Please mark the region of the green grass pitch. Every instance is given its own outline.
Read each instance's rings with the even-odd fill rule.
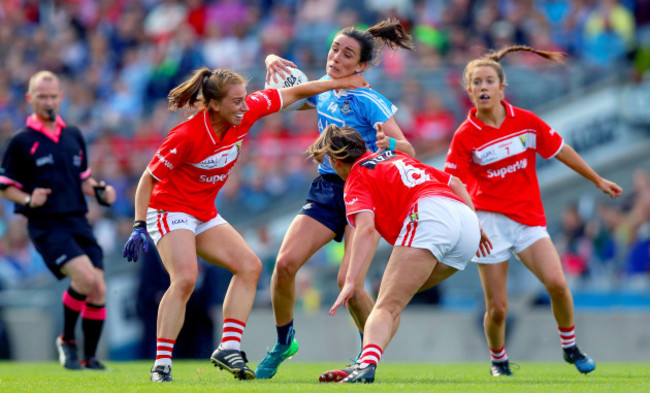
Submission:
[[[281,367],[278,374],[271,380],[238,381],[226,372],[214,368],[209,361],[191,361],[175,360],[173,367],[173,384],[154,384],[148,380],[152,361],[122,362],[107,362],[109,370],[104,372],[88,371],[67,371],[55,362],[32,363],[28,362],[0,362],[0,392],[71,392],[93,393],[98,392],[124,393],[135,392],[252,392],[277,393],[296,392],[304,393],[319,392],[427,392],[431,393],[454,392],[472,393],[485,392],[527,392],[570,393],[619,392],[623,393],[650,392],[650,363],[599,363],[595,371],[588,375],[579,374],[573,366],[561,363],[521,363],[518,369],[514,368],[515,376],[507,378],[494,378],[489,376],[488,363],[380,363],[374,384],[364,385],[320,384],[318,378],[319,373],[338,365],[329,363],[314,363],[288,362]]]

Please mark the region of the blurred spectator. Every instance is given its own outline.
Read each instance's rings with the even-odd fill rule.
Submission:
[[[2,238],[0,260],[0,286],[4,288],[20,288],[28,286],[49,283],[53,282],[51,275],[44,262],[31,243],[26,228],[26,219],[21,216],[15,216],[9,221]]]
[[[620,60],[633,49],[635,25],[634,16],[631,11],[624,6],[620,4],[618,0],[604,0],[588,14],[584,32],[585,36],[583,57],[587,62],[600,67],[607,67]]]
[[[589,272],[589,263],[593,250],[593,246],[589,239],[585,236],[585,223],[580,216],[577,205],[570,204],[563,210],[561,222],[561,230],[559,235],[556,239],[556,243],[563,267],[569,281],[586,276]]]
[[[650,176],[645,170],[637,170],[634,174],[633,178],[634,182],[634,187],[631,198],[631,206],[625,223],[629,226],[630,246],[625,272],[629,276],[640,275],[647,275],[650,279]]]
[[[207,26],[218,25],[220,30],[225,37],[233,33],[235,26],[246,20],[248,15],[248,10],[246,4],[240,0],[221,0],[209,3],[205,12],[205,22]]]
[[[455,130],[456,122],[452,112],[445,107],[440,96],[436,93],[432,91],[428,91],[421,96],[422,108],[415,113],[413,140],[419,141],[414,145],[417,155],[429,156],[441,153],[446,151],[448,147]]]
[[[159,42],[171,39],[173,33],[176,29],[187,17],[187,8],[183,3],[177,0],[160,0],[158,4],[153,7],[148,13],[144,21],[144,32],[155,42]]]

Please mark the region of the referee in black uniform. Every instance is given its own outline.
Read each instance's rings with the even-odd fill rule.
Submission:
[[[114,202],[116,196],[114,188],[92,178],[88,162],[85,143],[78,128],[66,125],[57,112],[62,99],[59,77],[48,71],[40,71],[30,78],[26,99],[34,113],[27,118],[26,126],[13,136],[8,145],[0,171],[0,195],[16,203],[15,212],[27,216],[29,236],[51,271],[59,280],[68,275],[71,280],[69,288],[63,293],[64,323],[63,333],[55,339],[61,364],[68,369],[105,369],[104,365],[96,359],[95,354],[106,314],[104,306],[106,289],[103,274],[103,254],[86,219],[87,207],[84,194],[96,198],[101,205],[109,206]],[[80,314],[84,338],[83,361],[79,361],[75,339],[75,326]]]

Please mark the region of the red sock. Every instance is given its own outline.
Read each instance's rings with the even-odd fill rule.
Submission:
[[[508,360],[508,357],[505,349],[505,345],[500,348],[501,349],[495,350],[489,347],[490,353],[491,361],[496,362],[504,362]]]
[[[369,344],[364,346],[362,350],[361,356],[358,362],[361,364],[361,368],[364,368],[371,364],[377,365],[381,358],[383,351],[379,346],[373,344]]]
[[[576,345],[575,330],[575,325],[567,328],[563,328],[558,326],[558,330],[560,338],[562,348],[566,348],[571,347]]]
[[[156,359],[154,364],[155,366],[160,365],[172,365],[172,353],[175,342],[175,340],[166,339],[162,338],[157,338],[157,348]]]
[[[224,319],[222,336],[222,340],[220,346],[224,349],[233,350],[240,350],[241,346],[241,340],[246,324],[242,322],[235,319]]]

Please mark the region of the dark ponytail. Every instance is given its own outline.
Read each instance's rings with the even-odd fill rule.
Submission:
[[[387,46],[393,49],[401,48],[413,51],[412,37],[406,32],[398,20],[394,19],[387,19],[365,30],[360,30],[354,27],[348,27],[341,30],[338,34],[342,34],[353,38],[359,42],[361,48],[360,59],[360,63],[366,62],[375,66],[372,59],[376,59],[384,46]],[[377,40],[381,41],[381,45],[375,46]]]

